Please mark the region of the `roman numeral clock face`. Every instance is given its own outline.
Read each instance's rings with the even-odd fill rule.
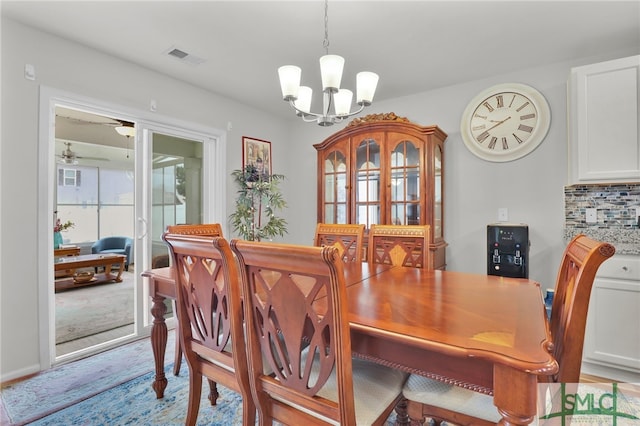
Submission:
[[[529,86],[514,83],[494,86],[477,95],[468,105],[465,110],[461,122],[461,134],[467,148],[475,155],[488,161],[499,162],[511,161],[522,157],[533,151],[542,141],[546,135],[550,124],[550,114],[549,107],[544,97],[536,90]]]

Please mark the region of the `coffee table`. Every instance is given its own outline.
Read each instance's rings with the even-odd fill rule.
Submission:
[[[95,274],[92,280],[85,282],[78,282],[71,278],[63,279],[55,281],[55,292],[67,290],[84,286],[104,283],[109,282],[122,282],[122,276],[127,256],[118,254],[88,254],[90,255],[68,256],[54,257],[54,271],[60,271],[73,270],[81,268],[93,268],[104,267],[104,272]],[[111,273],[114,264],[117,268],[117,274]]]
[[[76,246],[62,246],[59,248],[54,250],[54,257],[67,256],[76,256],[80,255],[80,251],[81,251],[80,247]],[[72,276],[76,271],[72,269],[61,271],[55,270],[55,278],[59,278],[63,277]]]

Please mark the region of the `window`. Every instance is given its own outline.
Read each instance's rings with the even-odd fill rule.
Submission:
[[[81,171],[76,169],[58,168],[58,186],[71,186],[75,187],[81,185]]]
[[[167,226],[182,223],[187,223],[186,212],[186,191],[184,162],[183,164],[184,159],[175,157],[165,161],[173,164],[165,165],[155,166],[153,170],[153,221],[154,229],[153,236],[157,241],[161,241],[161,235]]]
[[[134,186],[132,171],[83,166],[70,166],[58,166],[57,206],[57,217],[65,221],[70,220],[74,223],[74,227],[62,233],[64,244],[75,243],[92,242],[104,236],[132,236],[134,231]]]

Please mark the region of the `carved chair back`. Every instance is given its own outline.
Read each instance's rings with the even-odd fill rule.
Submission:
[[[168,246],[172,257],[176,284],[178,326],[180,343],[190,371],[189,401],[186,424],[195,424],[199,407],[202,378],[202,374],[212,381],[238,392],[243,396],[243,417],[251,424],[255,424],[255,411],[249,389],[240,290],[230,285],[229,274],[238,274],[237,266],[233,261],[223,269],[222,251],[232,256],[229,246],[224,238],[192,233],[185,235],[167,233],[162,236]]]
[[[368,241],[368,255],[367,260],[370,262],[420,268],[430,268],[432,263],[430,258],[429,241],[429,235],[430,229],[429,225],[374,225],[370,226]]]
[[[190,235],[198,235],[216,237],[223,236],[222,228],[219,223],[212,223],[208,224],[189,224],[171,225],[167,226],[167,233],[171,234]]]
[[[337,247],[342,255],[343,260],[346,262],[362,261],[365,253],[363,252],[364,242],[364,236],[365,224],[336,224],[318,223],[315,232],[314,245],[319,247],[332,245]]]
[[[209,224],[191,224],[169,225],[166,231],[167,234],[189,235],[196,235],[214,237],[223,237],[221,225],[218,223],[211,223]],[[173,372],[177,377],[180,373],[182,357],[182,350],[180,345],[179,332],[179,326],[176,331],[175,358]],[[160,255],[154,257],[152,261],[152,268],[157,268],[170,266],[169,255]],[[215,383],[210,382],[210,386],[215,390]],[[177,306],[174,302],[174,305],[177,311]]]
[[[601,264],[615,253],[615,248],[610,244],[593,240],[583,235],[577,235],[566,247],[558,273],[556,282],[550,323],[550,327],[553,344],[552,352],[559,365],[559,372],[553,376],[553,382],[574,383],[579,382],[587,314],[592,287],[596,273]]]

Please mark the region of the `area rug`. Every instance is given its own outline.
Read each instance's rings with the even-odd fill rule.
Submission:
[[[6,411],[4,418],[6,424],[13,426],[26,424],[55,426],[84,425],[151,425],[176,426],[184,424],[188,400],[188,369],[183,359],[181,367],[181,375],[177,377],[172,374],[174,333],[170,331],[165,362],[165,372],[168,382],[164,398],[157,399],[151,386],[154,376],[152,355],[148,338],[82,360],[49,370],[35,377],[4,388],[0,396]],[[216,406],[211,406],[208,398],[208,382],[204,379],[197,425],[237,426],[242,425],[242,408],[240,395],[222,386],[217,386],[220,396]],[[393,413],[387,422],[387,426],[392,426],[395,418]]]
[[[168,378],[168,385],[165,391],[165,398],[157,399],[150,385],[154,377],[153,373],[146,374],[74,405],[31,423],[33,425],[64,426],[71,425],[184,425],[188,401],[188,369],[183,361],[181,376],[172,376],[171,365],[166,367],[165,373]],[[225,426],[242,424],[242,408],[240,395],[222,386],[218,386],[220,396],[216,406],[211,406],[207,398],[208,392],[208,385],[204,379],[197,425],[216,425]]]
[[[110,283],[84,287],[57,293],[55,297],[56,307],[56,344],[64,343],[134,323],[134,278],[132,274],[126,274],[122,283]]]
[[[36,421],[32,425],[50,426],[75,425],[148,425],[178,426],[184,424],[188,401],[188,368],[183,360],[182,369],[185,373],[178,377],[171,375],[171,365],[164,368],[168,379],[168,385],[163,399],[156,399],[150,384],[154,376],[150,373],[125,383],[89,399]],[[209,388],[206,380],[203,381],[197,425],[232,426],[242,426],[242,401],[239,394],[218,384],[219,398],[216,406],[211,406],[207,398]],[[388,420],[386,426],[393,426],[396,415],[392,414]]]
[[[154,370],[154,362],[149,337],[80,360],[52,368],[26,380],[3,386],[0,392],[0,411],[2,415],[0,424],[21,425],[26,424],[100,394],[105,391],[151,372]],[[166,365],[174,360],[174,332],[169,332],[165,361]],[[145,385],[150,389],[152,380],[148,379]],[[171,372],[170,380],[174,377]],[[100,424],[92,422],[88,424]]]

